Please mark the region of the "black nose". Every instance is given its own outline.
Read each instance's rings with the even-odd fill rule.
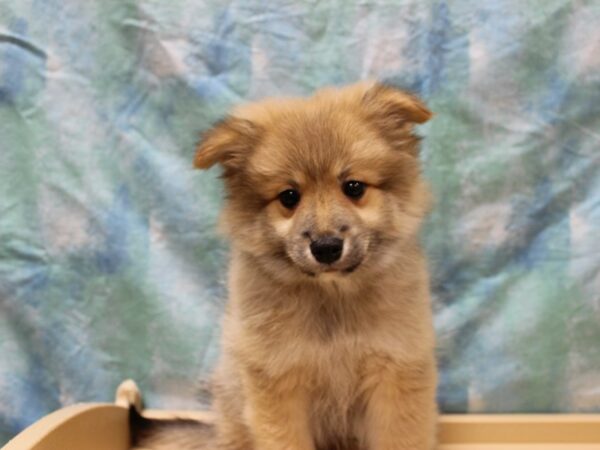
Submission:
[[[318,262],[326,264],[330,264],[338,260],[341,256],[343,248],[343,240],[335,237],[324,237],[313,241],[310,245],[310,249],[313,255]]]

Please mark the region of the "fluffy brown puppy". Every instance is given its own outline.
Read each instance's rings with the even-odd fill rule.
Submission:
[[[310,98],[269,100],[240,107],[208,133],[199,146],[194,164],[201,169],[221,164],[227,193],[221,226],[231,241],[229,300],[223,325],[222,356],[215,375],[216,427],[212,443],[198,443],[198,447],[228,450],[306,450],[345,449],[386,450],[428,450],[434,448],[436,416],[436,371],[427,266],[418,238],[419,226],[430,205],[427,187],[421,178],[418,157],[418,138],[413,135],[413,125],[427,121],[432,115],[417,98],[394,88],[374,83],[362,83],[343,88],[321,90]]]

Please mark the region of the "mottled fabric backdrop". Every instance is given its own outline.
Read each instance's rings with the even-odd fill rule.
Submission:
[[[200,408],[205,400],[198,394],[218,355],[219,318],[222,311],[227,247],[213,229],[223,196],[217,169],[202,173],[191,170],[194,146],[199,134],[237,102],[280,94],[307,94],[321,86],[377,77],[414,90],[426,100],[437,117],[418,131],[425,137],[422,160],[437,201],[422,238],[430,254],[442,376],[439,397],[444,411],[599,411],[600,403],[600,1],[442,0],[365,1],[75,0],[0,0],[0,443],[40,417],[64,405],[84,401],[112,401],[115,388],[125,377],[137,380],[152,408]]]

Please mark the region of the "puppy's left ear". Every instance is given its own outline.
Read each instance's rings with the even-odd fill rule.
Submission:
[[[367,90],[362,98],[363,106],[369,115],[376,120],[380,121],[380,125],[387,126],[394,126],[409,124],[422,124],[429,120],[433,115],[419,98],[406,92],[391,86],[378,83]]]
[[[374,125],[391,146],[401,151],[405,151],[416,157],[418,153],[418,138],[414,136],[412,132],[415,124],[421,124],[429,120],[433,115],[423,103],[416,96],[390,86],[379,84],[375,84],[363,94],[361,106],[369,121]]]
[[[258,142],[260,136],[259,129],[253,122],[245,119],[230,116],[219,123],[205,133],[197,147],[194,162],[194,167],[202,169],[207,169],[218,163],[222,165],[225,170],[225,174],[231,173],[243,165],[248,155]]]

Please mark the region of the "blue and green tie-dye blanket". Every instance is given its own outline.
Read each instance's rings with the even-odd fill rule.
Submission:
[[[364,78],[386,79],[418,92],[437,114],[434,120],[419,130],[425,137],[422,159],[438,203],[423,236],[431,258],[442,374],[439,398],[445,411],[591,411],[600,409],[600,2],[556,0],[528,2],[514,0],[278,1],[0,0],[0,441],[4,441],[41,416],[64,405],[81,401],[111,401],[118,382],[130,376],[138,381],[152,407],[198,408],[202,402],[197,395],[218,354],[219,318],[221,314],[226,245],[215,236],[214,225],[222,194],[217,170],[202,174],[191,170],[194,144],[200,132],[237,102],[278,94],[306,94],[325,84],[342,84]]]

